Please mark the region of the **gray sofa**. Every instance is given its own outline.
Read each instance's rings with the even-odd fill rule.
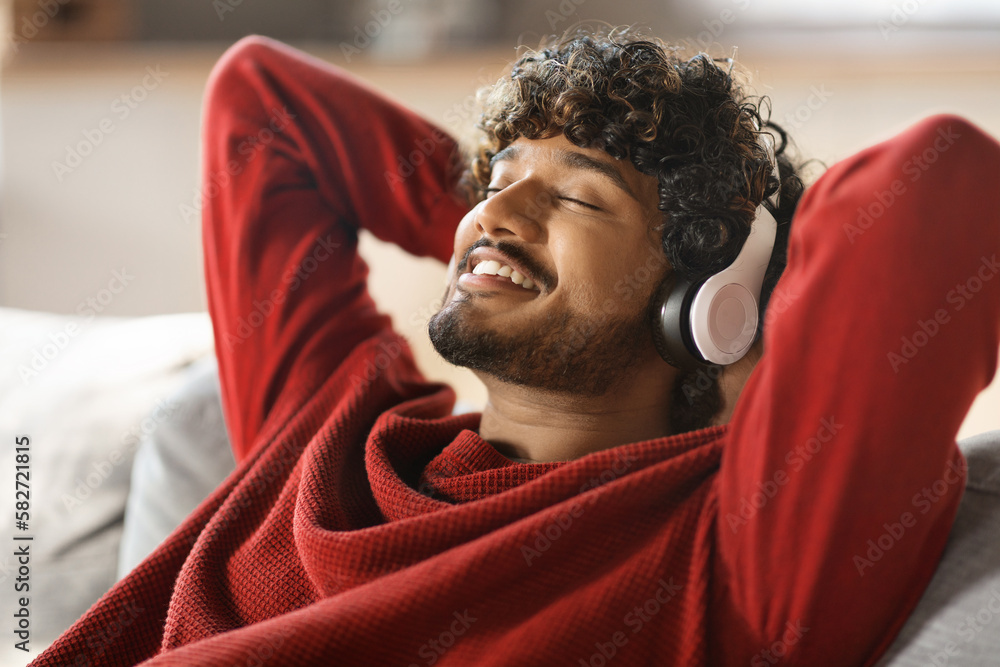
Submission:
[[[8,642],[0,651],[1,665],[22,665],[58,635],[122,575],[146,556],[234,467],[222,416],[210,323],[205,313],[128,319],[107,318],[84,322],[68,317],[0,308],[0,435],[8,441],[16,434],[32,437],[33,521],[37,550],[33,563],[35,619],[30,655],[12,651]],[[889,667],[1000,665],[1000,429],[960,441],[969,463],[968,483],[944,558],[918,607],[878,666]],[[0,448],[0,466],[12,471],[11,448]],[[64,339],[58,335],[74,320],[81,330]],[[10,614],[11,596],[0,596],[0,614]],[[10,576],[10,562],[0,557],[0,580]],[[0,514],[7,513],[11,498],[0,498]],[[34,359],[39,371],[24,378]],[[42,365],[34,353],[42,352]]]
[[[963,667],[1000,665],[1000,429],[961,440],[959,444],[968,461],[968,477],[964,495],[942,561],[916,609],[887,653],[879,663],[880,667],[917,667],[938,666]]]
[[[186,401],[174,404],[171,399],[187,382],[196,361],[213,357],[212,325],[205,313],[133,318],[75,317],[0,307],[0,439],[0,470],[10,475],[7,491],[13,491],[14,437],[30,437],[30,518],[26,535],[32,535],[31,578],[31,635],[28,654],[14,648],[13,641],[0,642],[0,666],[13,667],[23,665],[55,639],[117,580],[117,563],[135,456],[165,424],[185,418]],[[11,580],[17,567],[11,548],[0,552],[0,617],[11,619],[14,609]],[[14,518],[13,492],[0,493],[0,516]]]

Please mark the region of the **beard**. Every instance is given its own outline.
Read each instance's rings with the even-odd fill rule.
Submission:
[[[613,318],[596,308],[594,316],[565,311],[551,316],[538,326],[530,326],[519,332],[501,332],[475,326],[470,320],[474,315],[470,295],[448,302],[430,321],[428,328],[431,342],[439,354],[450,363],[489,375],[501,381],[526,387],[577,396],[600,397],[614,389],[640,361],[640,350],[651,345],[648,314],[642,311],[629,318]]]

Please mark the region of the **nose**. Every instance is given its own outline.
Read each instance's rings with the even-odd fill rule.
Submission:
[[[520,181],[491,195],[479,204],[478,211],[475,218],[475,225],[480,234],[498,238],[513,236],[530,243],[542,240],[544,229],[541,222],[545,214],[545,210],[551,203],[551,197],[543,190],[526,181]]]

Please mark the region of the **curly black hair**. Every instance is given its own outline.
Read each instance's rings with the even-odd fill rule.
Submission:
[[[677,277],[695,281],[730,265],[747,239],[757,206],[780,187],[775,247],[765,275],[761,299],[761,322],[771,294],[787,262],[787,242],[791,219],[804,188],[798,169],[787,156],[788,138],[784,130],[771,120],[768,99],[753,97],[734,76],[734,64],[729,58],[718,62],[702,52],[687,57],[681,48],[647,37],[633,28],[591,29],[580,25],[560,37],[547,37],[537,50],[527,50],[497,83],[479,92],[485,107],[477,127],[483,133],[464,178],[474,200],[483,197],[490,178],[490,159],[518,138],[536,139],[563,134],[576,146],[601,149],[617,159],[628,159],[640,173],[657,177],[663,250]],[[705,425],[722,404],[717,386],[697,392],[700,399],[696,404],[684,389],[693,378],[690,373],[680,373],[674,394],[688,396],[688,407],[677,412],[678,428],[685,430]],[[771,162],[758,136],[764,131],[774,136],[780,183],[773,176]]]

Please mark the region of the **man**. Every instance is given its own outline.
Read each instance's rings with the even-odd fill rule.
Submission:
[[[453,142],[430,124],[335,69],[266,38],[245,39],[225,55],[210,80],[205,123],[205,251],[224,405],[239,468],[171,537],[61,638],[36,664],[271,665],[855,665],[872,664],[891,642],[935,570],[962,492],[965,467],[953,438],[975,395],[991,381],[1000,339],[1000,288],[994,254],[1000,244],[1000,146],[972,125],[951,115],[932,118],[831,168],[803,198],[790,235],[787,228],[801,186],[779,148],[779,235],[761,303],[780,294],[755,351],[721,382],[732,394],[753,369],[738,402],[690,390],[692,379],[658,358],[650,321],[665,284],[725,268],[740,251],[760,203],[778,187],[757,130],[758,110],[732,81],[729,67],[700,56],[689,59],[629,34],[574,36],[521,59],[491,95],[483,122],[485,137],[464,180]],[[444,357],[474,369],[490,391],[483,414],[452,416],[454,393],[419,376],[407,347],[367,295],[355,238],[362,226],[413,253],[451,261],[444,304],[429,329]],[[243,155],[238,147],[258,136],[259,152]]]

